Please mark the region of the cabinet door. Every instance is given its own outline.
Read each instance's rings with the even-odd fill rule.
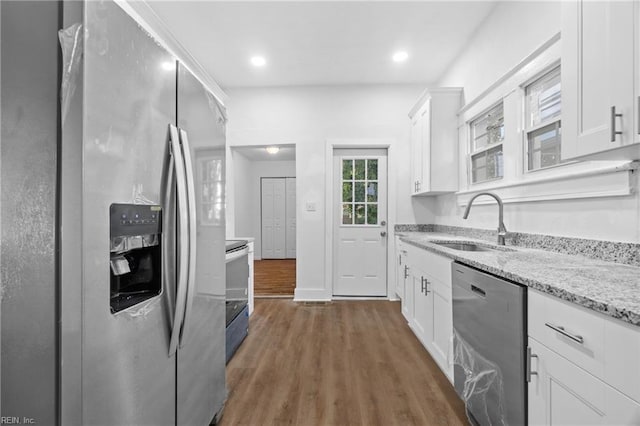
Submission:
[[[562,104],[563,112],[562,160],[615,148],[633,142],[634,112],[633,94],[634,90],[634,1],[584,1],[562,1]],[[616,130],[623,133],[615,135]]]
[[[422,111],[420,109],[412,119],[411,124],[411,180],[411,194],[418,193],[422,178],[422,127],[420,119]]]
[[[428,99],[419,113],[419,124],[421,128],[421,139],[420,143],[421,147],[421,157],[414,160],[422,162],[420,168],[421,172],[420,179],[418,186],[418,192],[427,192],[431,190],[431,109],[431,99]]]
[[[433,330],[431,344],[431,353],[450,380],[453,378],[452,349],[452,316],[451,287],[444,284],[439,281],[429,278],[428,288],[433,304]]]
[[[402,312],[405,318],[410,325],[414,324],[413,323],[414,313],[414,304],[413,285],[413,281],[411,277],[411,270],[412,268],[407,255],[406,260],[406,265],[405,263],[407,277],[403,279],[403,287],[404,285],[402,304]],[[403,274],[405,270],[403,267]]]
[[[429,350],[433,336],[433,292],[427,288],[428,284],[425,273],[421,269],[414,267],[411,273],[410,278],[413,283],[414,299],[415,312],[414,313],[414,329],[419,338]]]
[[[532,353],[538,357],[532,359],[532,371],[536,373],[528,384],[529,420],[530,425],[633,425],[640,425],[640,405],[613,388],[544,346],[530,337],[529,344]]]
[[[396,250],[396,288],[395,292],[400,299],[404,299],[404,285],[405,277],[406,255],[406,251],[403,244],[397,239]]]

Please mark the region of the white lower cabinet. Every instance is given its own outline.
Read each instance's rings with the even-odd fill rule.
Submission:
[[[409,263],[409,258],[407,255],[406,262],[407,262],[403,268],[403,288],[402,308],[402,312],[405,318],[410,325],[412,324],[414,316],[414,301],[413,286],[413,282],[410,275],[411,267]]]
[[[640,425],[640,328],[529,288],[528,293],[528,329],[531,370],[533,374],[528,385],[529,421],[530,425]]]
[[[418,338],[448,378],[453,382],[452,335],[452,298],[451,275],[451,259],[410,245],[406,245],[406,257],[407,277],[404,281],[404,297],[402,301],[402,311],[410,326]]]
[[[404,286],[405,276],[407,272],[406,267],[406,261],[407,253],[405,247],[405,242],[400,241],[399,237],[396,237],[395,247],[396,249],[396,287],[395,291],[397,296],[401,299],[404,299]]]
[[[532,378],[528,385],[529,425],[600,425],[605,426],[640,425],[640,405],[628,397],[532,338],[528,339],[532,355],[531,364]]]
[[[434,281],[433,285],[429,284],[430,289],[433,301],[433,332],[431,342],[432,353],[437,355],[433,355],[442,362],[441,367],[450,380],[453,380],[453,363],[452,316],[452,291],[451,284],[447,285],[439,281]]]
[[[426,286],[425,273],[416,264],[412,264],[410,275],[410,279],[412,283],[414,302],[414,307],[413,328],[421,342],[426,346],[430,343],[433,332],[433,301],[432,292],[426,291]]]

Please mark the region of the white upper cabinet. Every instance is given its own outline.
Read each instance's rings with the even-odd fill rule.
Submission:
[[[435,195],[441,193],[454,192],[458,190],[458,141],[457,114],[461,106],[461,89],[457,88],[428,89],[421,97],[409,114],[411,122],[411,164],[412,170],[411,195]]]
[[[634,62],[637,46],[635,33],[637,24],[637,2],[627,1],[562,1],[562,95],[563,99],[562,130],[562,159],[566,160],[600,153],[603,159],[630,158],[637,156],[639,145],[632,145],[640,141],[638,134],[638,116],[637,103],[633,101],[639,93],[635,86],[638,69]]]

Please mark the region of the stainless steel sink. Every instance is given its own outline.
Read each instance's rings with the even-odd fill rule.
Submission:
[[[433,241],[433,243],[441,246],[456,250],[463,251],[503,251],[499,248],[495,248],[487,246],[479,245],[474,243],[466,242],[445,242]],[[510,251],[512,250],[508,250],[504,249],[504,251]]]

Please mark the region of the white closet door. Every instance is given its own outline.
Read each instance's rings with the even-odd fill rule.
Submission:
[[[286,258],[296,258],[296,178],[286,178],[286,253]]]
[[[285,192],[285,178],[262,178],[262,206],[261,210],[262,220],[262,258],[269,259],[285,259]]]

